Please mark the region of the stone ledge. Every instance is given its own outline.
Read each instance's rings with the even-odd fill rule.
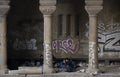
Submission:
[[[18,70],[10,70],[9,73],[11,75],[21,75],[34,74],[42,74],[42,67],[19,67]]]
[[[11,75],[7,74],[9,75],[0,75],[0,77],[27,77],[24,75]]]
[[[18,72],[18,74],[42,74],[42,70],[43,72],[42,67],[19,67]]]
[[[70,73],[66,72],[62,72],[60,73],[46,74],[33,74],[19,75],[0,75],[0,77],[120,77],[120,73],[106,73],[95,75],[95,76],[84,73],[75,73],[77,72]]]
[[[27,77],[120,77],[120,74],[113,74],[115,73],[111,74],[101,74],[95,75],[95,76],[84,73],[59,73],[55,74],[48,74],[34,75],[27,75]]]

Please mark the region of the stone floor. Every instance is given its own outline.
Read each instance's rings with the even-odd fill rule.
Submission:
[[[94,75],[96,76],[86,74],[84,73],[59,73],[55,74],[37,74],[39,75],[35,74],[37,75],[32,74],[26,75],[0,75],[0,77],[120,77],[120,73],[109,73]]]
[[[60,73],[62,74],[58,73],[60,74],[56,74],[48,75],[50,74],[46,75],[27,75],[27,77],[120,77],[120,74],[101,74],[94,76],[83,73]]]
[[[104,72],[97,74],[99,75],[94,75],[94,76],[89,74],[78,72],[64,72],[49,74],[19,74],[9,75],[11,74],[7,75],[0,75],[0,77],[120,77],[120,66],[104,66],[106,67],[101,66],[103,67],[98,68],[102,71]]]

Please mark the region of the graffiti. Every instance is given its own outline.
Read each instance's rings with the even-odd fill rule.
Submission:
[[[120,26],[120,24],[118,23],[108,23],[106,24],[102,23],[98,23],[98,31],[108,32],[115,31],[119,30]]]
[[[49,65],[47,66],[52,66],[52,62],[51,64],[52,60],[52,55],[51,48],[51,44],[49,44],[45,43],[44,46],[44,54],[45,52],[44,56],[45,54],[44,58],[46,59],[45,64]]]
[[[98,38],[99,50],[102,54],[104,51],[120,51],[120,24],[118,23],[110,23],[106,24],[102,23],[98,23]],[[86,35],[84,35],[88,38],[89,37],[88,32],[89,31],[86,31]],[[87,29],[89,25],[88,26],[88,22],[86,25]]]
[[[120,24],[118,23],[111,23],[107,24],[101,23],[97,26],[99,26],[98,29],[98,37],[99,47],[103,53],[104,50],[105,51],[120,51]]]
[[[57,40],[53,41],[52,46],[54,51],[55,49],[57,53],[59,50],[62,50],[66,53],[70,52],[73,53],[79,50],[79,45],[78,41],[75,45],[73,41],[74,40],[69,39],[65,40]]]
[[[94,50],[95,47],[94,47],[96,43],[94,42],[89,42],[89,52],[95,51]]]
[[[13,48],[16,50],[37,50],[36,43],[36,39],[24,40],[22,40],[16,39],[14,43],[13,44]]]
[[[104,50],[108,50],[113,51],[111,50],[120,51],[120,32],[116,32],[116,33],[105,34],[103,37],[103,35],[98,37],[100,37],[99,40],[100,38],[99,43],[102,45],[104,45],[99,49]],[[101,41],[102,38],[104,41]]]
[[[90,66],[94,68],[95,66],[95,47],[96,43],[94,42],[89,42],[89,60]]]

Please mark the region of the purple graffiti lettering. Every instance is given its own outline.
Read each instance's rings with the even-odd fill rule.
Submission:
[[[67,46],[67,41],[65,39],[63,42],[63,46]]]
[[[53,41],[52,45],[53,49],[56,49],[57,47],[57,41]]]
[[[74,47],[70,47],[69,50],[75,52],[76,52],[78,48],[76,47],[78,47],[77,43]]]
[[[53,45],[51,46],[53,46],[53,50],[56,50],[57,53],[58,50],[62,50],[67,53],[70,52],[72,53],[77,51],[79,48],[79,44],[74,44],[73,40],[69,39],[67,40],[57,40],[53,41]]]
[[[68,40],[67,39],[68,43],[67,49],[73,52],[77,51],[77,47],[78,45],[77,44],[73,45],[73,41],[69,39]]]
[[[68,47],[71,47],[73,45],[73,41],[69,39],[67,40],[68,44]]]
[[[59,40],[58,43],[58,48],[62,48],[62,40]]]

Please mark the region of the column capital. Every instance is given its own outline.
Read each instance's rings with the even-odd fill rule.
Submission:
[[[9,10],[9,6],[8,3],[9,5],[9,0],[0,0],[0,16],[4,16],[8,11]]]
[[[40,6],[40,10],[43,14],[44,15],[50,15],[56,10],[56,6]]]
[[[95,6],[101,6],[103,2],[103,0],[85,0],[86,5],[91,6],[95,5],[93,6],[97,5]]]
[[[8,13],[9,7],[8,5],[0,5],[0,15],[1,17],[5,15],[6,15],[7,11]]]
[[[95,16],[102,10],[102,6],[85,6],[85,8],[89,16]]]
[[[95,16],[103,9],[102,2],[103,4],[103,0],[85,0],[86,5],[85,8],[89,15],[89,16],[93,15],[91,16]]]
[[[40,6],[47,6],[45,5],[50,6],[55,6],[56,4],[56,0],[40,0]]]
[[[51,15],[56,9],[56,5],[55,7],[56,3],[56,0],[40,0],[40,11],[45,15]]]

